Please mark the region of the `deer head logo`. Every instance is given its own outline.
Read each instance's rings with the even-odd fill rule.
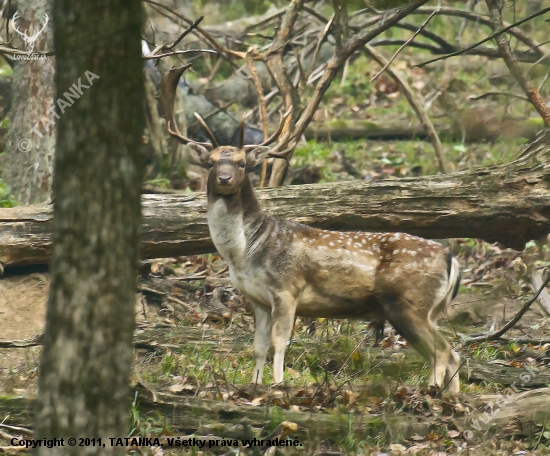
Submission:
[[[45,20],[42,26],[36,33],[32,27],[25,31],[21,31],[17,25],[17,21],[21,18],[18,10],[13,17],[13,22],[12,22],[14,30],[21,36],[25,44],[26,49],[28,53],[32,53],[34,49],[34,46],[38,38],[44,30],[50,20],[47,14],[43,15]],[[26,31],[33,34],[29,36]]]

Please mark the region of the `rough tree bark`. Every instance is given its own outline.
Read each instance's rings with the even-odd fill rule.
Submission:
[[[134,324],[135,282],[139,253],[140,197],[143,169],[140,144],[144,126],[143,110],[144,86],[141,56],[140,34],[143,18],[141,2],[118,0],[85,1],[56,0],[54,6],[57,65],[56,83],[58,96],[82,77],[82,82],[92,79],[93,85],[71,108],[71,113],[60,118],[55,162],[53,242],[51,283],[40,375],[36,432],[37,438],[95,437],[104,439],[107,446],[65,447],[56,448],[55,455],[125,454],[125,448],[111,448],[107,438],[127,436],[128,429],[129,391],[128,382],[132,359],[132,336]],[[51,454],[51,450],[39,446],[36,455]]]
[[[337,230],[402,231],[430,238],[472,237],[501,242],[506,245],[521,250],[527,241],[540,238],[550,233],[550,131],[542,134],[511,163],[430,177],[293,186],[258,191],[262,206],[271,214],[318,227]],[[142,201],[144,217],[142,232],[143,257],[152,258],[213,252],[206,219],[206,201],[203,193],[187,195],[144,195]],[[45,205],[0,210],[0,264],[7,265],[42,264],[48,261],[51,251],[51,208]]]
[[[44,201],[49,197],[52,183],[55,140],[55,109],[54,97],[55,91],[54,78],[55,58],[51,57],[33,60],[15,60],[12,111],[10,115],[11,125],[8,135],[2,178],[11,188],[12,193],[19,204],[32,204]],[[32,35],[31,30],[38,31],[44,23],[46,13],[50,19],[43,32],[39,35],[34,47],[34,54],[53,50],[53,25],[51,19],[51,0],[18,0],[19,19],[15,22],[20,31]],[[12,31],[15,46],[22,50],[27,50],[20,35]]]

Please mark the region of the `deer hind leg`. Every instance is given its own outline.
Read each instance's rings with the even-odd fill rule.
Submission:
[[[430,373],[429,385],[436,385],[442,388],[446,385],[444,384],[450,359],[454,360],[451,355],[451,347],[445,339],[435,328],[428,318],[422,318],[413,314],[415,309],[411,309],[407,314],[396,315],[395,312],[389,320],[393,327],[431,364]]]
[[[252,382],[255,383],[262,383],[264,369],[267,353],[271,345],[272,320],[271,313],[271,309],[252,303],[255,314],[255,332],[254,343],[255,363]]]
[[[295,299],[288,293],[283,293],[274,296],[272,315],[273,324],[271,336],[274,349],[274,362],[273,375],[274,383],[282,383],[284,374],[284,361],[286,348],[292,331],[296,306]]]
[[[445,385],[449,385],[448,388],[449,392],[454,393],[458,393],[460,388],[459,379],[459,375],[458,371],[460,367],[460,358],[458,354],[453,350],[451,350],[449,360],[444,379]]]

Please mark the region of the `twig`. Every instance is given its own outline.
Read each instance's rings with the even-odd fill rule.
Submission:
[[[419,42],[413,42],[408,44],[409,47],[426,50],[435,55],[447,54],[450,49],[457,49],[454,46],[449,49],[444,49],[429,43]],[[498,49],[489,47],[479,47],[467,53],[469,55],[484,56],[493,59],[499,59],[501,56]],[[381,39],[379,40],[371,41],[370,45],[374,47],[387,46],[395,46],[402,45],[405,41],[401,39]],[[534,53],[530,52],[531,53],[523,53],[518,56],[518,60],[522,62],[531,63],[535,62],[537,58]]]
[[[495,32],[488,37],[464,49],[451,53],[445,55],[416,65],[418,67],[422,67],[426,65],[437,61],[446,59],[455,56],[463,54],[476,47],[501,35],[509,30],[518,26],[536,17],[544,14],[550,11],[550,6],[542,10],[514,23]]]
[[[42,334],[41,334],[29,339],[18,340],[14,340],[0,341],[0,348],[24,348],[42,345]]]
[[[523,306],[509,322],[505,326],[499,330],[493,333],[488,335],[471,338],[464,341],[464,344],[468,344],[473,342],[488,341],[499,339],[500,337],[514,327],[516,323],[520,320],[530,307],[537,299],[542,292],[550,282],[550,272],[548,276],[541,286],[532,298],[523,305]]]
[[[398,49],[389,60],[385,63],[380,71],[373,76],[369,82],[371,83],[377,79],[386,69],[403,49],[416,38],[416,37],[427,25],[437,12],[436,9],[421,25],[415,33],[402,45]]]
[[[334,14],[326,24],[324,28],[319,35],[319,37],[313,55],[309,68],[305,75],[306,79],[306,85],[315,67],[314,66],[317,59],[320,48],[324,42],[333,23],[334,19]]]
[[[164,296],[168,293],[153,289],[145,286],[141,286],[140,291],[152,294],[159,296]]]
[[[501,55],[509,70],[539,114],[542,117],[547,128],[550,128],[550,110],[544,101],[528,76],[524,74],[511,48],[508,39],[501,33],[507,29],[502,28],[503,20],[497,0],[486,0],[487,5],[490,13],[491,23]],[[530,17],[534,17],[540,14],[535,14]],[[544,10],[550,11],[550,7]]]
[[[432,41],[442,48],[444,50],[448,50],[445,52],[452,52],[458,49],[457,47],[448,42],[443,38],[436,34],[427,30],[419,29],[417,25],[409,23],[401,22],[395,25],[398,28],[415,32],[416,31],[423,37]],[[432,14],[437,14],[439,10],[436,9]]]
[[[190,25],[173,43],[164,47],[164,50],[171,50],[178,44],[193,30],[198,27],[199,24],[204,20],[204,16],[200,16],[197,20]]]
[[[49,56],[54,56],[56,52],[50,51],[46,51],[34,52],[30,53],[26,51],[22,51],[17,49],[5,46],[0,46],[0,54],[13,55],[35,55],[37,54]]]
[[[218,52],[214,50],[202,49],[192,49],[190,50],[186,50],[174,51],[162,54],[150,54],[142,57],[142,59],[146,60],[150,60],[163,58],[165,57],[184,54],[193,53],[208,53],[217,54]]]
[[[390,76],[401,88],[405,96],[419,119],[432,143],[436,157],[438,162],[439,168],[442,173],[446,173],[447,169],[443,154],[443,149],[442,144],[433,124],[421,102],[416,96],[406,80],[389,66],[389,62],[377,51],[367,44],[365,47],[365,52],[387,71]]]
[[[485,25],[490,27],[490,21],[486,16],[475,13],[474,12],[450,7],[441,7],[439,10],[438,15],[443,15],[463,18],[472,21],[477,24]],[[533,39],[519,28],[513,28],[507,31],[508,33],[516,38],[521,42],[534,49],[537,49],[540,56],[547,55],[546,49],[538,49],[540,44]],[[413,14],[429,14],[439,7],[422,7],[412,13]],[[504,27],[508,27],[510,24],[503,22]]]
[[[528,98],[524,96],[508,92],[491,91],[477,96],[472,95],[467,98],[470,100],[479,100],[487,97],[494,96],[503,96],[520,99],[521,100],[529,102]]]
[[[34,436],[34,432],[30,429],[29,429],[23,427],[7,425],[2,423],[0,423],[0,427],[7,429],[11,431],[16,432],[22,435],[30,436]]]
[[[465,365],[468,360],[468,358],[465,358],[461,364],[450,379],[449,380],[439,392],[439,394],[442,394],[447,388],[456,375],[458,375],[459,372],[461,368]]]
[[[224,58],[230,63],[233,68],[236,68],[236,66],[226,54],[237,57],[241,58],[245,58],[245,53],[240,52],[232,50],[226,47],[221,45],[206,31],[197,25],[193,30],[193,34],[197,32],[204,37],[207,41],[211,43],[220,54]],[[187,23],[190,26],[192,26],[194,22],[179,13],[164,5],[154,0],[143,0],[144,2],[155,6],[169,12],[171,14]]]

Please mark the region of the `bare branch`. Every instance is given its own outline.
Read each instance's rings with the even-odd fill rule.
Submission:
[[[314,114],[317,109],[324,94],[333,80],[342,64],[356,51],[386,30],[394,25],[413,11],[426,3],[429,0],[414,0],[401,9],[388,16],[384,21],[378,21],[373,28],[362,31],[352,37],[343,47],[341,51],[330,59],[322,76],[316,86],[315,91],[306,108],[302,113],[296,124],[295,129],[292,136],[288,142],[297,140],[302,136],[312,119]]]
[[[201,35],[219,52],[221,56],[227,60],[232,66],[234,69],[237,66],[229,59],[228,55],[235,56],[241,58],[245,58],[246,54],[241,52],[235,51],[224,46],[219,44],[212,36],[212,35],[197,25],[192,31]],[[145,3],[150,4],[169,12],[174,16],[180,19],[186,23],[191,26],[195,23],[179,13],[164,5],[154,0],[143,0]]]
[[[267,106],[262,85],[260,80],[253,60],[251,55],[247,52],[247,61],[250,73],[254,83],[257,92],[258,98],[260,116],[262,124],[263,138],[264,142],[268,137]],[[264,188],[267,171],[267,162],[265,159],[262,163],[262,167],[260,183],[260,188]]]
[[[490,13],[491,23],[501,55],[511,73],[518,83],[541,117],[542,117],[547,128],[550,128],[550,110],[528,76],[524,74],[510,46],[508,39],[502,33],[505,29],[502,28],[503,21],[500,9],[497,0],[486,0],[487,5]],[[550,7],[545,10],[550,11]]]
[[[496,31],[488,37],[468,47],[441,57],[424,62],[417,65],[419,67],[441,60],[466,53],[470,50],[486,42],[491,40],[516,27],[536,17],[544,14],[550,11],[550,6],[542,10],[527,17],[508,26]]]
[[[439,10],[438,15],[444,15],[454,17],[459,17],[481,25],[491,26],[490,20],[487,16],[478,14],[470,11],[449,7],[422,7],[412,13],[413,14],[430,14],[435,10]],[[539,53],[539,56],[544,56],[548,54],[547,50],[541,47],[541,45],[520,29],[516,27],[508,30],[507,33],[516,38],[523,43]],[[511,25],[503,21],[504,27],[508,27]]]
[[[42,341],[43,335],[41,334],[30,339],[14,340],[6,340],[0,341],[0,348],[26,348],[36,346],[42,346]]]
[[[473,95],[468,97],[469,100],[478,100],[486,98],[492,96],[502,96],[519,99],[525,101],[529,102],[529,99],[524,96],[508,92],[491,91],[485,93],[481,95],[475,96]]]
[[[377,73],[371,78],[369,82],[371,83],[377,79],[386,69],[393,61],[397,56],[408,44],[412,42],[419,33],[426,27],[429,22],[434,16],[437,12],[435,10],[421,25],[415,33],[406,41],[402,44],[394,54],[387,62],[378,73]],[[381,55],[378,56],[382,57]]]
[[[173,43],[164,47],[164,50],[171,50],[178,44],[193,30],[198,27],[199,24],[204,20],[204,16],[200,16],[197,20],[190,25]]]
[[[381,54],[372,47],[367,44],[365,48],[367,55],[374,59],[379,65],[383,67],[394,81],[399,85],[408,101],[411,106],[417,115],[433,145],[440,171],[443,173],[447,172],[445,161],[443,155],[443,148],[439,137],[432,122],[418,97],[414,93],[412,89],[403,77],[396,71],[389,66],[390,62],[385,59]]]
[[[190,50],[186,50],[174,51],[162,54],[151,54],[141,57],[145,60],[149,60],[158,59],[170,56],[187,54],[194,53],[210,53],[217,54],[218,52],[214,50],[202,49],[192,49]]]
[[[497,340],[503,335],[515,326],[516,324],[522,317],[527,311],[530,307],[537,299],[542,292],[550,282],[550,273],[547,277],[541,286],[532,298],[523,305],[523,306],[509,322],[503,327],[499,330],[491,334],[485,336],[481,336],[468,339],[464,342],[467,344],[474,342]]]

